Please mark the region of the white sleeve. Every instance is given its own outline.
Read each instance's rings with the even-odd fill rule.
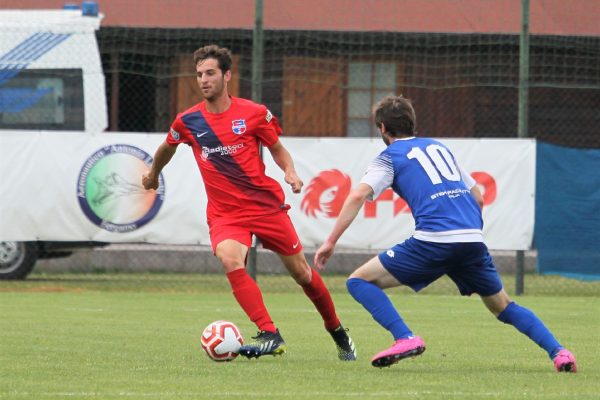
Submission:
[[[476,182],[459,164],[458,168],[460,172],[462,180],[466,185],[469,190],[475,186]]]
[[[392,185],[394,177],[393,165],[390,157],[381,153],[370,163],[360,183],[364,183],[368,185],[372,188],[374,193],[369,199],[370,200],[376,199],[383,191]]]

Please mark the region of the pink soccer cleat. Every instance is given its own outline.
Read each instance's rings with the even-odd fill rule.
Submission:
[[[418,336],[411,337],[397,340],[392,347],[377,354],[373,357],[371,362],[374,367],[388,367],[407,357],[414,357],[423,353],[426,350],[424,341]]]
[[[574,356],[571,352],[566,349],[561,349],[558,353],[553,359],[554,365],[558,373],[559,372],[570,372],[575,373],[577,370],[576,361]]]

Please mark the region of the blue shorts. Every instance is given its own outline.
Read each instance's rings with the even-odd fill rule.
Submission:
[[[410,287],[417,292],[430,284],[445,274],[453,280],[462,295],[469,295],[476,293],[482,296],[489,296],[498,293],[502,288],[502,283],[492,259],[485,244],[480,242],[458,243],[439,243],[422,241],[411,237],[404,242],[396,245],[390,249],[379,254],[379,259],[383,266],[402,284]]]

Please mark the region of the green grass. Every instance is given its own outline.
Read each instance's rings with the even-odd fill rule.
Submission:
[[[265,300],[288,345],[288,352],[282,357],[269,357],[256,360],[237,359],[230,363],[214,363],[199,348],[200,332],[209,322],[219,319],[234,320],[247,338],[256,332],[229,292],[224,276],[153,274],[46,275],[34,274],[31,280],[20,282],[0,282],[0,399],[192,399],[227,398],[250,399],[336,399],[340,398],[455,399],[597,399],[600,391],[600,297],[546,296],[528,296],[517,298],[518,302],[536,312],[563,343],[576,354],[580,370],[578,374],[557,374],[545,353],[513,328],[497,322],[476,297],[427,293],[415,295],[403,290],[388,291],[392,300],[412,329],[426,340],[427,350],[421,357],[402,361],[391,368],[377,369],[370,366],[370,356],[391,344],[391,338],[343,289],[343,278],[324,277],[330,286],[340,315],[358,345],[359,359],[356,363],[337,361],[335,348],[318,315],[300,289],[289,284],[290,277],[263,277],[258,283],[271,289],[265,290]]]
[[[45,291],[92,290],[109,291],[152,291],[184,293],[200,293],[229,291],[229,285],[223,274],[155,273],[127,273],[99,271],[95,273],[72,273],[40,272],[36,270],[26,281],[0,283],[0,292],[6,290]],[[600,297],[600,281],[585,282],[556,276],[542,276],[535,274],[525,274],[525,292],[527,296],[534,295],[555,296]],[[297,290],[297,286],[287,274],[280,275],[259,275],[258,280],[263,290],[267,292],[282,292],[286,293]],[[450,278],[443,277],[422,291],[421,294],[440,294],[449,295],[459,293]],[[347,293],[345,283],[347,277],[343,275],[327,275],[323,276],[332,293]],[[515,281],[514,275],[503,275],[502,279],[509,294],[514,295]],[[404,286],[393,291],[398,293],[413,294],[412,290]]]

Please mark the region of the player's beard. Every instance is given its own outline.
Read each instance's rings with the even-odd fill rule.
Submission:
[[[223,76],[220,81],[218,81],[213,85],[212,90],[205,94],[204,90],[202,93],[203,96],[206,101],[211,102],[217,99],[223,94],[225,87],[225,81]]]

